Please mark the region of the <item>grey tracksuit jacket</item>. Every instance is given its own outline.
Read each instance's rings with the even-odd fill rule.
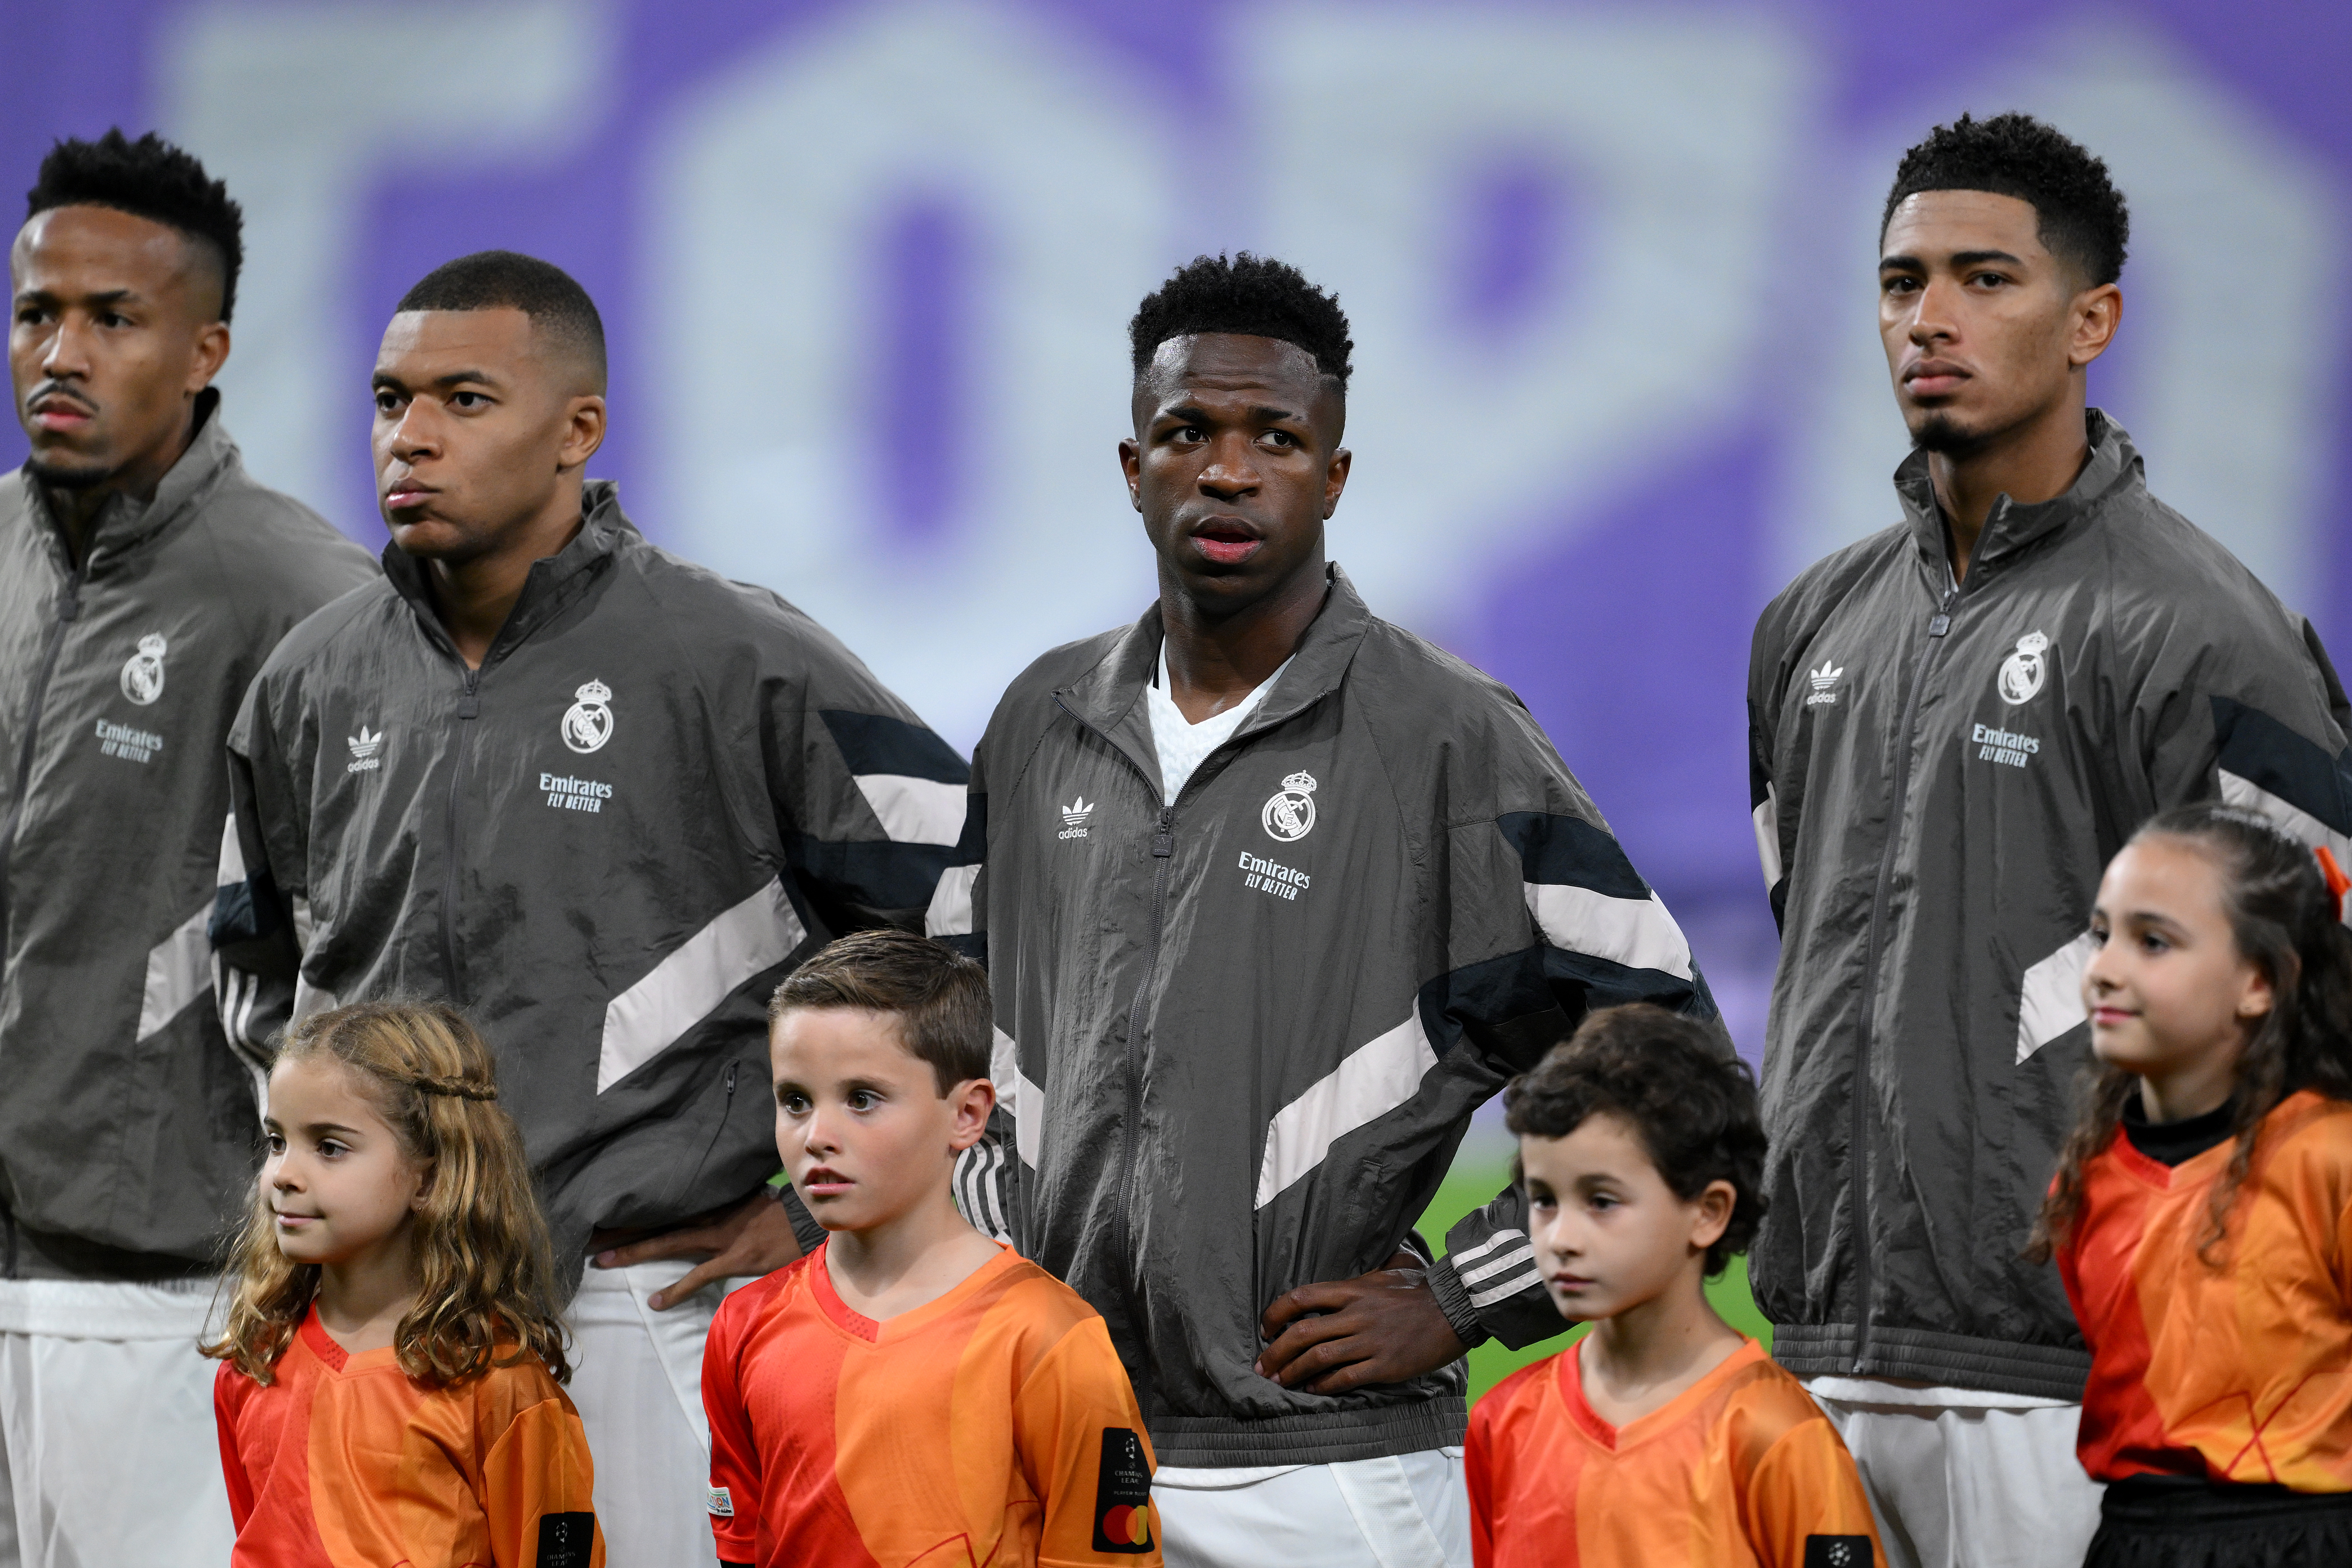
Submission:
[[[2089,1052],[2080,988],[2090,909],[2104,866],[2137,826],[2161,809],[2218,797],[2262,809],[2305,839],[2352,849],[2352,771],[2345,695],[2315,633],[2221,546],[2147,493],[2140,459],[2123,430],[2093,410],[2089,464],[2066,495],[2039,506],[1995,505],[1962,584],[1954,585],[1923,455],[1895,476],[1906,521],[1817,562],[1773,601],[1757,625],[1750,670],[1753,794],[1761,858],[1784,942],[1771,1003],[1765,1079],[1770,1208],[1749,1264],[1757,1301],[1776,1325],[1775,1357],[1798,1375],[1864,1375],[2079,1400],[2088,1360],[2054,1271],[2020,1256],[2074,1111],[2073,1084]]]
[[[1683,937],[1526,709],[1507,689],[1372,614],[1335,568],[1326,603],[1274,690],[1168,802],[1143,699],[1162,636],[1157,604],[1135,625],[1048,653],[1012,685],[974,755],[971,818],[985,824],[985,862],[943,880],[940,907],[985,946],[995,991],[999,1087],[1012,1121],[1011,1228],[1024,1252],[1069,1282],[1103,1313],[1139,1393],[1160,1463],[1218,1467],[1346,1461],[1460,1443],[1465,1427],[1462,1366],[1336,1398],[1288,1391],[1253,1372],[1261,1312],[1286,1290],[1376,1270],[1401,1246],[1448,1167],[1474,1108],[1565,1036],[1589,1007],[1646,998],[1711,1019],[1715,1009]],[[1562,1330],[1528,1244],[1523,1199],[1509,1191],[1454,1228],[1431,1281],[1464,1338],[1525,1344]]]
[[[210,391],[200,396],[196,435],[147,504],[116,496],[93,521],[85,563],[77,570],[41,489],[26,469],[0,480],[0,1270],[12,1277],[154,1278],[193,1272],[208,1264],[253,1173],[257,1134],[252,1081],[226,1045],[206,998],[213,983],[205,933],[229,800],[221,747],[246,686],[285,631],[329,600],[375,575],[373,559],[308,508],[247,476]]]
[[[383,580],[329,606],[290,633],[254,684],[228,745],[236,832],[212,927],[226,971],[221,998],[232,1039],[257,1054],[288,1019],[335,1003],[396,996],[448,999],[467,1009],[499,1053],[502,1103],[520,1121],[563,1257],[578,1257],[592,1227],[663,1226],[748,1193],[776,1168],[763,1008],[781,976],[835,934],[862,925],[919,924],[964,830],[965,764],[834,638],[772,592],[728,581],[648,544],[622,514],[613,485],[591,483],[580,532],[558,556],[540,561],[478,671],[467,671],[434,612],[421,563],[388,548]]]

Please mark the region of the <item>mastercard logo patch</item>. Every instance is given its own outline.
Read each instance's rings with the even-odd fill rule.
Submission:
[[[1114,1542],[1142,1547],[1150,1544],[1150,1519],[1148,1507],[1117,1505],[1108,1510],[1101,1519],[1100,1528],[1104,1535]]]

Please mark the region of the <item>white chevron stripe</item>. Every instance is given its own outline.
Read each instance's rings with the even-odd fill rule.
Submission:
[[[1767,891],[1780,884],[1783,873],[1777,817],[1777,796],[1773,787],[1768,784],[1765,800],[1757,805],[1752,814],[1756,838]]]
[[[2217,768],[2220,791],[2224,803],[2258,812],[2274,821],[2280,828],[2313,848],[2326,846],[2342,869],[2352,873],[2352,840],[2330,828],[2326,823],[2278,796],[2229,770]],[[2347,897],[2347,918],[2352,918],[2352,897]]]
[[[246,881],[247,870],[242,856],[241,844],[237,835],[235,817],[233,813],[226,818],[216,874],[216,886],[235,885]]]
[[[1515,1270],[1521,1270],[1533,1265],[1534,1254],[1532,1245],[1523,1245],[1477,1267],[1465,1270],[1457,1263],[1457,1273],[1465,1286],[1491,1279],[1497,1274]]]
[[[779,879],[772,878],[753,894],[722,913],[663,959],[652,971],[609,1002],[605,1012],[596,1087],[599,1094],[679,1038],[755,975],[780,963],[804,941],[807,935]]]
[[[949,866],[941,874],[926,914],[925,925],[926,935],[933,937],[967,935],[972,931],[974,923],[972,897],[980,865]]]
[[[1525,1232],[1514,1228],[1506,1228],[1496,1232],[1486,1240],[1464,1251],[1449,1254],[1458,1271],[1475,1263],[1498,1248],[1512,1240],[1527,1241],[1528,1238]]]
[[[2087,1016],[2082,990],[2084,972],[2096,944],[2087,931],[2027,968],[2021,977],[2020,1017],[2015,1061],[2021,1065],[2043,1046],[2084,1021]]]
[[[1471,1294],[1469,1298],[1472,1307],[1481,1309],[1519,1294],[1530,1287],[1541,1284],[1541,1271],[1531,1266],[1522,1273]]]
[[[1525,883],[1524,890],[1528,905],[1550,946],[1568,951],[1603,958],[1634,968],[1656,970],[1687,980],[1692,978],[1692,957],[1686,938],[1654,893],[1645,899],[1615,898],[1583,887],[1549,883]]]
[[[142,1008],[135,1040],[143,1041],[159,1031],[213,988],[207,927],[212,909],[208,903],[150,951],[146,963]]]
[[[961,840],[969,792],[966,786],[898,775],[855,775],[855,781],[890,839],[895,841],[953,846]]]
[[[1423,1077],[1438,1061],[1423,1032],[1417,1006],[1403,1022],[1350,1052],[1335,1069],[1276,1114],[1268,1129],[1254,1207],[1261,1208],[1321,1164],[1330,1145],[1349,1132],[1403,1104],[1417,1092]]]

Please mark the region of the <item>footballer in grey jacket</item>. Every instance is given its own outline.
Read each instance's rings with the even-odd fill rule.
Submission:
[[[221,1000],[235,1040],[255,1055],[287,1020],[340,1002],[404,995],[446,998],[472,1009],[500,1055],[501,1103],[516,1115],[540,1177],[562,1259],[578,1259],[593,1228],[659,1228],[744,1197],[777,1168],[763,1009],[782,974],[834,935],[860,925],[919,923],[963,832],[966,766],[836,640],[772,592],[726,580],[648,544],[623,514],[613,484],[590,481],[580,529],[556,556],[539,561],[478,671],[467,667],[436,613],[422,562],[390,547],[380,581],[343,598],[294,630],[255,682],[229,743],[237,833],[214,927],[228,973]]]
[[[207,1268],[252,1176],[259,1138],[252,1080],[220,1033],[205,932],[229,797],[221,748],[247,685],[289,627],[376,572],[369,555],[302,505],[251,480],[219,418],[217,392],[197,398],[195,434],[147,503],[118,494],[91,522],[84,559],[72,560],[41,485],[25,469],[0,480],[0,741],[9,763],[0,786],[0,915],[5,921],[5,984],[0,989],[0,1195],[7,1221],[6,1275],[151,1278]]]
[[[2078,1402],[2089,1361],[2054,1271],[2021,1257],[2072,1113],[2071,1087],[2090,1050],[2081,991],[2091,904],[2103,867],[2140,823],[2163,810],[2216,797],[2260,810],[2305,840],[2352,854],[2352,770],[2345,694],[2314,632],[2218,543],[2152,496],[2126,432],[2095,409],[2087,413],[2088,462],[2065,493],[2038,505],[1995,502],[1958,584],[1924,451],[1895,476],[1905,520],[1810,567],[1765,610],[1754,634],[1749,695],[1757,837],[1784,945],[1771,1004],[1764,1095],[1772,1143],[1766,1186],[1771,1205],[1749,1263],[1757,1301],[1776,1325],[1775,1358],[1801,1375],[1871,1376]]]
[[[1134,324],[1136,439],[1121,446],[1131,493],[1160,556],[1162,596],[1135,624],[1050,652],[1011,685],[975,753],[971,818],[986,828],[982,867],[944,878],[938,915],[971,881],[970,928],[986,946],[999,1027],[995,1080],[1013,1126],[1011,1228],[1022,1249],[1100,1310],[1134,1384],[1162,1466],[1224,1469],[1382,1459],[1459,1445],[1465,1431],[1463,1347],[1495,1336],[1516,1347],[1564,1331],[1528,1244],[1523,1196],[1512,1189],[1452,1228],[1449,1256],[1433,1260],[1412,1228],[1450,1166],[1474,1109],[1567,1035],[1590,1008],[1645,999],[1712,1019],[1716,1011],[1685,940],[1523,705],[1499,684],[1371,612],[1322,548],[1349,458],[1339,444],[1348,342],[1337,304],[1279,262],[1248,256],[1197,259],[1145,303]],[[1170,789],[1179,732],[1219,696],[1230,729]],[[968,1211],[987,1212],[986,1187],[964,1172]]]

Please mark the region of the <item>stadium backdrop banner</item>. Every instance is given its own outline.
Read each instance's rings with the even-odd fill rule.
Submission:
[[[2142,444],[2156,491],[2221,538],[2345,649],[2352,646],[2347,329],[2352,223],[2352,6],[2010,0],[1899,16],[1857,0],[1697,6],[1211,1],[1184,10],[1022,0],[205,4],[5,0],[13,90],[0,97],[0,177],[24,189],[51,136],[156,127],[200,152],[245,204],[249,255],[224,406],[254,472],[380,545],[365,444],[373,348],[393,302],[434,264],[488,246],[550,256],[590,287],[612,333],[614,433],[596,465],[653,538],[793,599],[834,629],[946,734],[969,747],[1005,681],[1044,647],[1132,619],[1154,594],[1150,559],[1118,478],[1113,443],[1128,429],[1124,322],[1140,295],[1193,253],[1246,246],[1290,258],[1341,295],[1359,343],[1349,443],[1360,455],[1331,545],[1378,611],[1436,639],[1519,690],[1691,930],[1744,1049],[1757,1051],[1774,946],[1747,817],[1743,672],[1753,614],[1795,568],[1894,519],[1886,476],[1906,450],[1874,332],[1874,225],[1895,155],[1930,124],[1966,110],[2039,112],[2107,157],[2134,209],[2124,329],[2092,388]]]

